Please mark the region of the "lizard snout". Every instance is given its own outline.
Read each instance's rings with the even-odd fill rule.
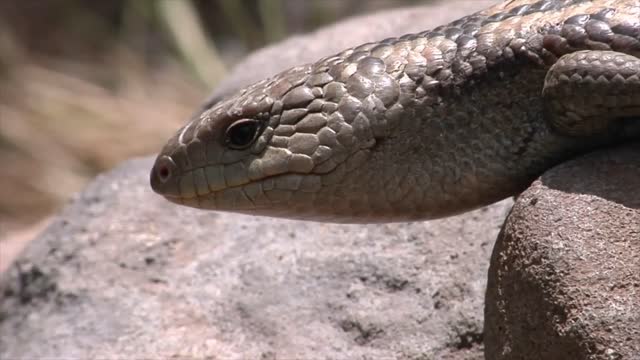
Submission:
[[[150,175],[150,184],[154,192],[155,192],[166,197],[180,197],[181,195],[178,180],[177,172],[177,167],[172,158],[166,155],[162,155],[157,158]]]

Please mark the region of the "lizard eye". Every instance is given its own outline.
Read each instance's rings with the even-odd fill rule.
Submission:
[[[239,150],[247,148],[254,142],[257,137],[262,124],[256,120],[244,119],[235,122],[228,127],[226,131],[226,141],[230,148]]]

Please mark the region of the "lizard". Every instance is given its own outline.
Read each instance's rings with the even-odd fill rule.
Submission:
[[[430,30],[357,46],[309,64],[298,66],[244,88],[233,95],[205,108],[169,139],[157,157],[150,174],[151,188],[171,202],[196,208],[326,222],[367,223],[425,220],[446,217],[481,207],[522,192],[536,178],[555,165],[598,147],[640,140],[640,0],[508,0],[487,9]]]

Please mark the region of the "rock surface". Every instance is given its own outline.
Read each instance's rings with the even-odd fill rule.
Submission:
[[[488,359],[640,359],[640,190],[640,143],[619,149],[603,151],[583,157],[550,170],[519,197],[501,233],[492,256],[486,303],[486,325],[485,340]]]
[[[482,359],[482,314],[486,275],[491,247],[511,203],[507,201],[454,218],[423,223],[378,225],[332,225],[199,211],[170,204],[148,190],[148,172],[152,159],[131,161],[94,181],[38,240],[34,241],[0,282],[0,359],[64,358],[127,358],[212,357],[221,359],[360,358],[397,358]]]

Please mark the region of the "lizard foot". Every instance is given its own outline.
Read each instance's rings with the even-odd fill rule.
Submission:
[[[550,69],[547,74],[543,91],[543,96],[545,103],[545,115],[554,129],[566,135],[575,136],[588,136],[610,131],[635,132],[638,125],[627,128],[628,120],[632,119],[634,123],[640,123],[640,59],[631,55],[612,51],[587,50],[564,55]]]

